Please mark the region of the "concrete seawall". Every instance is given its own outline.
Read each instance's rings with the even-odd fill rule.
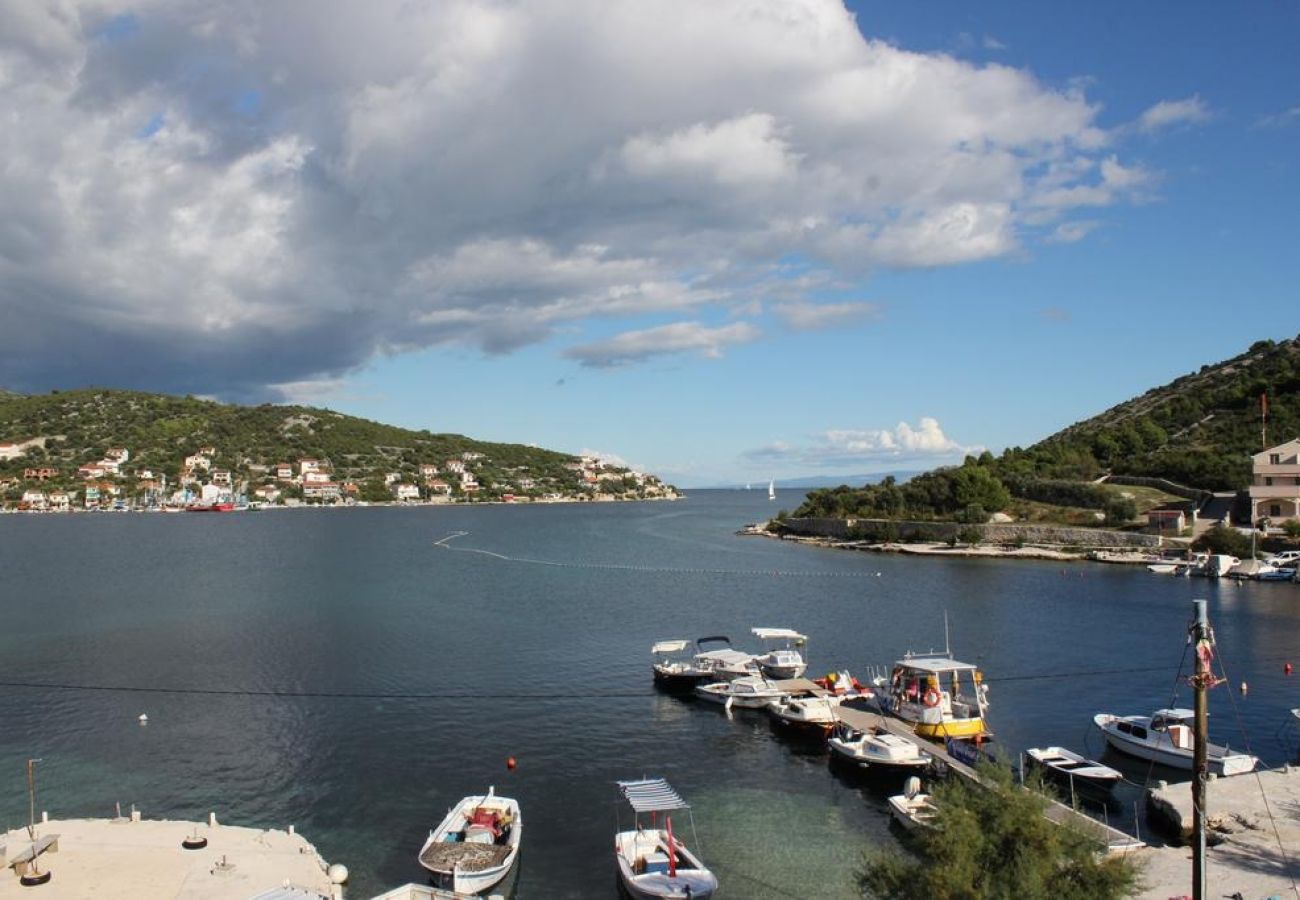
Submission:
[[[1029,544],[1037,546],[1070,547],[1085,549],[1153,549],[1162,546],[1162,539],[1155,535],[1049,525],[988,524],[971,525],[949,522],[930,522],[856,518],[810,518],[788,518],[779,524],[784,533],[800,536],[839,540],[920,541],[939,542],[956,540],[960,532],[970,529],[978,530],[984,543],[1010,545]]]

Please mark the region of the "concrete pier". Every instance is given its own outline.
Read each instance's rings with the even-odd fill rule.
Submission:
[[[25,827],[0,834],[0,845],[7,845],[7,856],[0,865],[0,898],[89,897],[105,900],[148,900],[152,898],[182,898],[196,900],[243,900],[265,894],[285,898],[319,898],[342,897],[341,888],[331,883],[325,862],[307,840],[291,831],[256,829],[186,821],[146,821],[134,816],[114,819],[46,820],[37,826],[38,869],[53,873],[49,883],[33,887],[21,886],[19,877],[29,864],[22,859],[32,845]],[[181,842],[196,836],[208,840],[203,849],[184,849]]]
[[[1207,785],[1206,811],[1210,834],[1223,840],[1208,850],[1206,894],[1213,897],[1230,896],[1239,892],[1246,897],[1298,897],[1292,882],[1300,880],[1300,769],[1286,768],[1211,780]],[[1145,882],[1151,887],[1141,896],[1155,900],[1191,893],[1191,864],[1189,847],[1149,848],[1143,855]],[[1190,834],[1193,816],[1190,784],[1184,782],[1148,791],[1149,819],[1163,830],[1185,837]]]

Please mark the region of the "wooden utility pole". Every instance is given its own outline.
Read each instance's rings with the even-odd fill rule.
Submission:
[[[1195,650],[1196,668],[1192,683],[1194,690],[1194,765],[1192,785],[1193,809],[1193,892],[1193,900],[1205,900],[1206,876],[1206,790],[1208,778],[1207,751],[1208,716],[1207,690],[1215,683],[1210,664],[1213,657],[1212,638],[1207,615],[1207,601],[1203,599],[1193,600],[1195,615],[1192,636]]]

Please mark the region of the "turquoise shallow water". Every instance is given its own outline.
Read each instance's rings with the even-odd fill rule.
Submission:
[[[985,666],[991,687],[992,721],[1005,748],[1056,742],[1100,754],[1102,742],[1087,728],[1094,711],[1146,712],[1170,699],[1192,596],[1207,596],[1232,682],[1249,681],[1245,698],[1219,688],[1212,701],[1214,737],[1240,745],[1239,718],[1256,752],[1276,764],[1290,755],[1287,709],[1300,703],[1281,663],[1295,654],[1300,592],[1290,583],[1242,586],[1163,578],[1119,567],[979,560],[935,560],[830,551],[734,535],[735,528],[797,502],[794,492],[769,505],[764,492],[698,492],[679,503],[294,511],[225,515],[0,516],[0,682],[178,690],[168,693],[0,686],[0,825],[25,819],[24,759],[41,756],[41,805],[55,816],[106,815],[135,802],[148,816],[203,818],[210,809],[230,823],[297,828],[353,872],[352,897],[423,878],[414,856],[426,832],[454,800],[490,784],[521,799],[529,829],[517,887],[518,897],[606,897],[616,882],[608,848],[615,824],[614,779],[645,774],[668,775],[693,804],[706,859],[719,871],[725,897],[852,896],[854,870],[865,847],[894,847],[882,797],[829,769],[823,752],[776,736],[764,718],[657,694],[650,686],[648,648],[656,640],[727,632],[741,644],[751,626],[792,626],[809,633],[813,670],[886,664],[904,652],[942,646],[946,610],[957,655]],[[449,550],[433,544],[453,531],[469,532],[451,543],[515,559]]]

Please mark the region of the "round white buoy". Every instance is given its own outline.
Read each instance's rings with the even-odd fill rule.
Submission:
[[[142,713],[138,718],[139,723],[142,725],[148,725],[148,715]]]
[[[904,784],[904,794],[908,799],[912,799],[920,793],[921,789],[921,783],[919,778],[915,776],[909,776]]]
[[[346,866],[340,863],[336,863],[329,866],[327,874],[332,884],[341,885],[347,883],[349,872]]]

